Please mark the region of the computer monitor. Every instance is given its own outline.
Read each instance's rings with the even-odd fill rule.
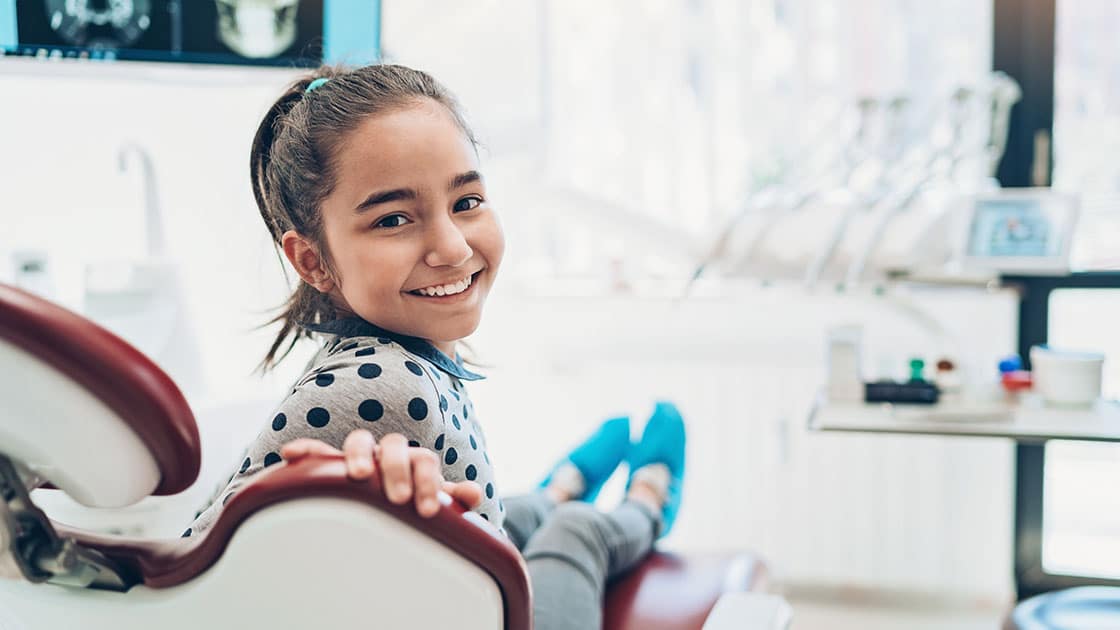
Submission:
[[[380,0],[130,0],[0,0],[0,56],[40,57],[47,60],[68,59],[99,61],[141,61],[295,67],[314,67],[324,62],[361,65],[378,61],[380,54]]]
[[[1025,273],[1063,275],[1070,271],[1069,258],[1073,233],[1079,213],[1078,201],[1076,197],[1046,188],[1006,189],[969,197],[966,206],[968,212],[965,231],[960,237],[964,267],[975,269],[987,269],[1003,273]]]

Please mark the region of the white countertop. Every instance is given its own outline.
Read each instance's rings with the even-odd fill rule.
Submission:
[[[1120,442],[1120,403],[1102,400],[1090,408],[1067,408],[1047,406],[1036,397],[1026,397],[1018,403],[995,401],[986,402],[948,401],[932,405],[904,405],[885,403],[831,402],[822,394],[815,403],[809,415],[809,428],[813,430],[905,434],[941,435],[1008,438],[1026,442],[1041,442],[1052,439],[1091,441]]]

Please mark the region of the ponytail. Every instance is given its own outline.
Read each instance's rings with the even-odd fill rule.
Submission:
[[[311,83],[321,77],[330,77],[329,73],[319,72],[293,83],[269,109],[255,133],[250,154],[250,168],[253,193],[259,210],[273,241],[276,254],[288,285],[292,283],[281,250],[281,239],[286,230],[296,228],[299,214],[280,211],[286,207],[268,175],[271,164],[274,141],[281,132],[289,114],[301,101]],[[334,308],[328,297],[300,279],[296,289],[283,306],[281,312],[260,327],[282,323],[280,330],[258,368],[262,372],[269,371],[288,355],[301,338],[311,336],[302,326],[334,319]]]

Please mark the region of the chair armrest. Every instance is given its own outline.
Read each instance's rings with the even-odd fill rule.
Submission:
[[[702,630],[785,630],[789,627],[792,616],[790,607],[783,597],[763,593],[741,592],[732,592],[722,595],[705,621]]]
[[[208,569],[219,559],[240,525],[254,514],[270,506],[293,500],[320,497],[344,498],[368,505],[395,518],[404,524],[432,538],[473,563],[493,578],[502,593],[507,628],[531,628],[532,601],[527,570],[521,555],[508,539],[481,517],[453,501],[443,501],[437,515],[429,518],[419,517],[413,504],[394,505],[383,495],[378,474],[363,482],[347,478],[345,463],[341,455],[307,457],[293,463],[278,464],[261,471],[239,489],[210,528],[200,536],[170,540],[134,539],[93,534],[56,524],[59,535],[75,538],[79,544],[98,551],[125,567],[134,577],[134,583],[142,583],[151,588],[165,588],[184,584]]]

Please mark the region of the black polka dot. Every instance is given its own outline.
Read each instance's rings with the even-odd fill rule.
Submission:
[[[264,461],[264,466],[266,467],[271,466],[282,461],[281,457],[278,453],[274,452],[270,452],[265,456]]]
[[[315,381],[316,385],[322,387],[326,387],[332,384],[335,380],[333,374],[325,373],[317,375]]]
[[[223,507],[230,499],[235,494],[234,492],[230,492],[230,493],[226,495],[222,502]]]
[[[351,350],[355,348],[359,345],[357,342],[352,342],[342,347],[340,351],[344,351],[343,352]]]
[[[330,420],[330,413],[324,408],[320,407],[316,407],[308,411],[306,417],[307,423],[316,428],[321,428],[327,425]]]
[[[490,520],[488,515],[484,513],[483,513],[479,515],[481,516],[481,517],[488,521]]]
[[[409,371],[418,376],[422,376],[423,372],[422,368],[414,362],[410,361],[405,361],[405,365]]]
[[[477,450],[477,444],[475,438],[473,434],[469,436],[469,440],[472,450]]]
[[[415,440],[409,440],[408,443],[410,447],[419,447],[421,446],[419,442]]]
[[[382,371],[381,367],[377,364],[371,363],[367,363],[360,366],[357,373],[363,378],[370,379],[375,378],[381,375]]]
[[[440,434],[437,438],[434,443],[434,448],[437,450],[442,450],[444,446],[445,438],[445,434]]]
[[[428,416],[428,407],[425,401],[420,398],[414,398],[409,402],[408,409],[409,414],[415,421],[422,421]]]
[[[392,343],[392,340],[387,338],[381,337],[379,337],[378,340],[381,344],[387,344],[385,345]]]
[[[469,407],[464,407],[463,411],[464,415],[464,419],[469,419],[470,407],[468,406]]]
[[[440,395],[440,407],[441,411],[447,411],[448,409],[448,402],[446,398],[442,395]]]
[[[379,420],[383,417],[384,411],[383,405],[377,400],[369,399],[362,402],[359,406],[358,411],[359,415],[363,420],[370,421],[375,421]]]
[[[494,489],[492,483],[487,483],[485,489],[485,493],[488,498],[493,498],[494,494]]]
[[[473,465],[468,465],[465,471],[465,475],[468,480],[472,481],[476,479],[477,475],[477,471],[476,467],[472,464]]]
[[[183,538],[190,537],[192,533],[192,529],[188,528],[181,536]]]
[[[356,357],[362,357],[374,355],[376,351],[374,347],[368,347],[357,351],[355,354]]]
[[[457,430],[461,429],[461,425],[457,417],[453,413],[452,419],[452,423]]]
[[[250,458],[246,458],[242,464],[240,468],[240,472],[243,473],[248,469],[251,463]]]
[[[279,413],[273,420],[272,425],[273,431],[279,431],[283,429],[286,425],[287,420],[285,413]]]
[[[458,458],[457,450],[452,447],[446,451],[444,461],[448,465],[454,464]]]

